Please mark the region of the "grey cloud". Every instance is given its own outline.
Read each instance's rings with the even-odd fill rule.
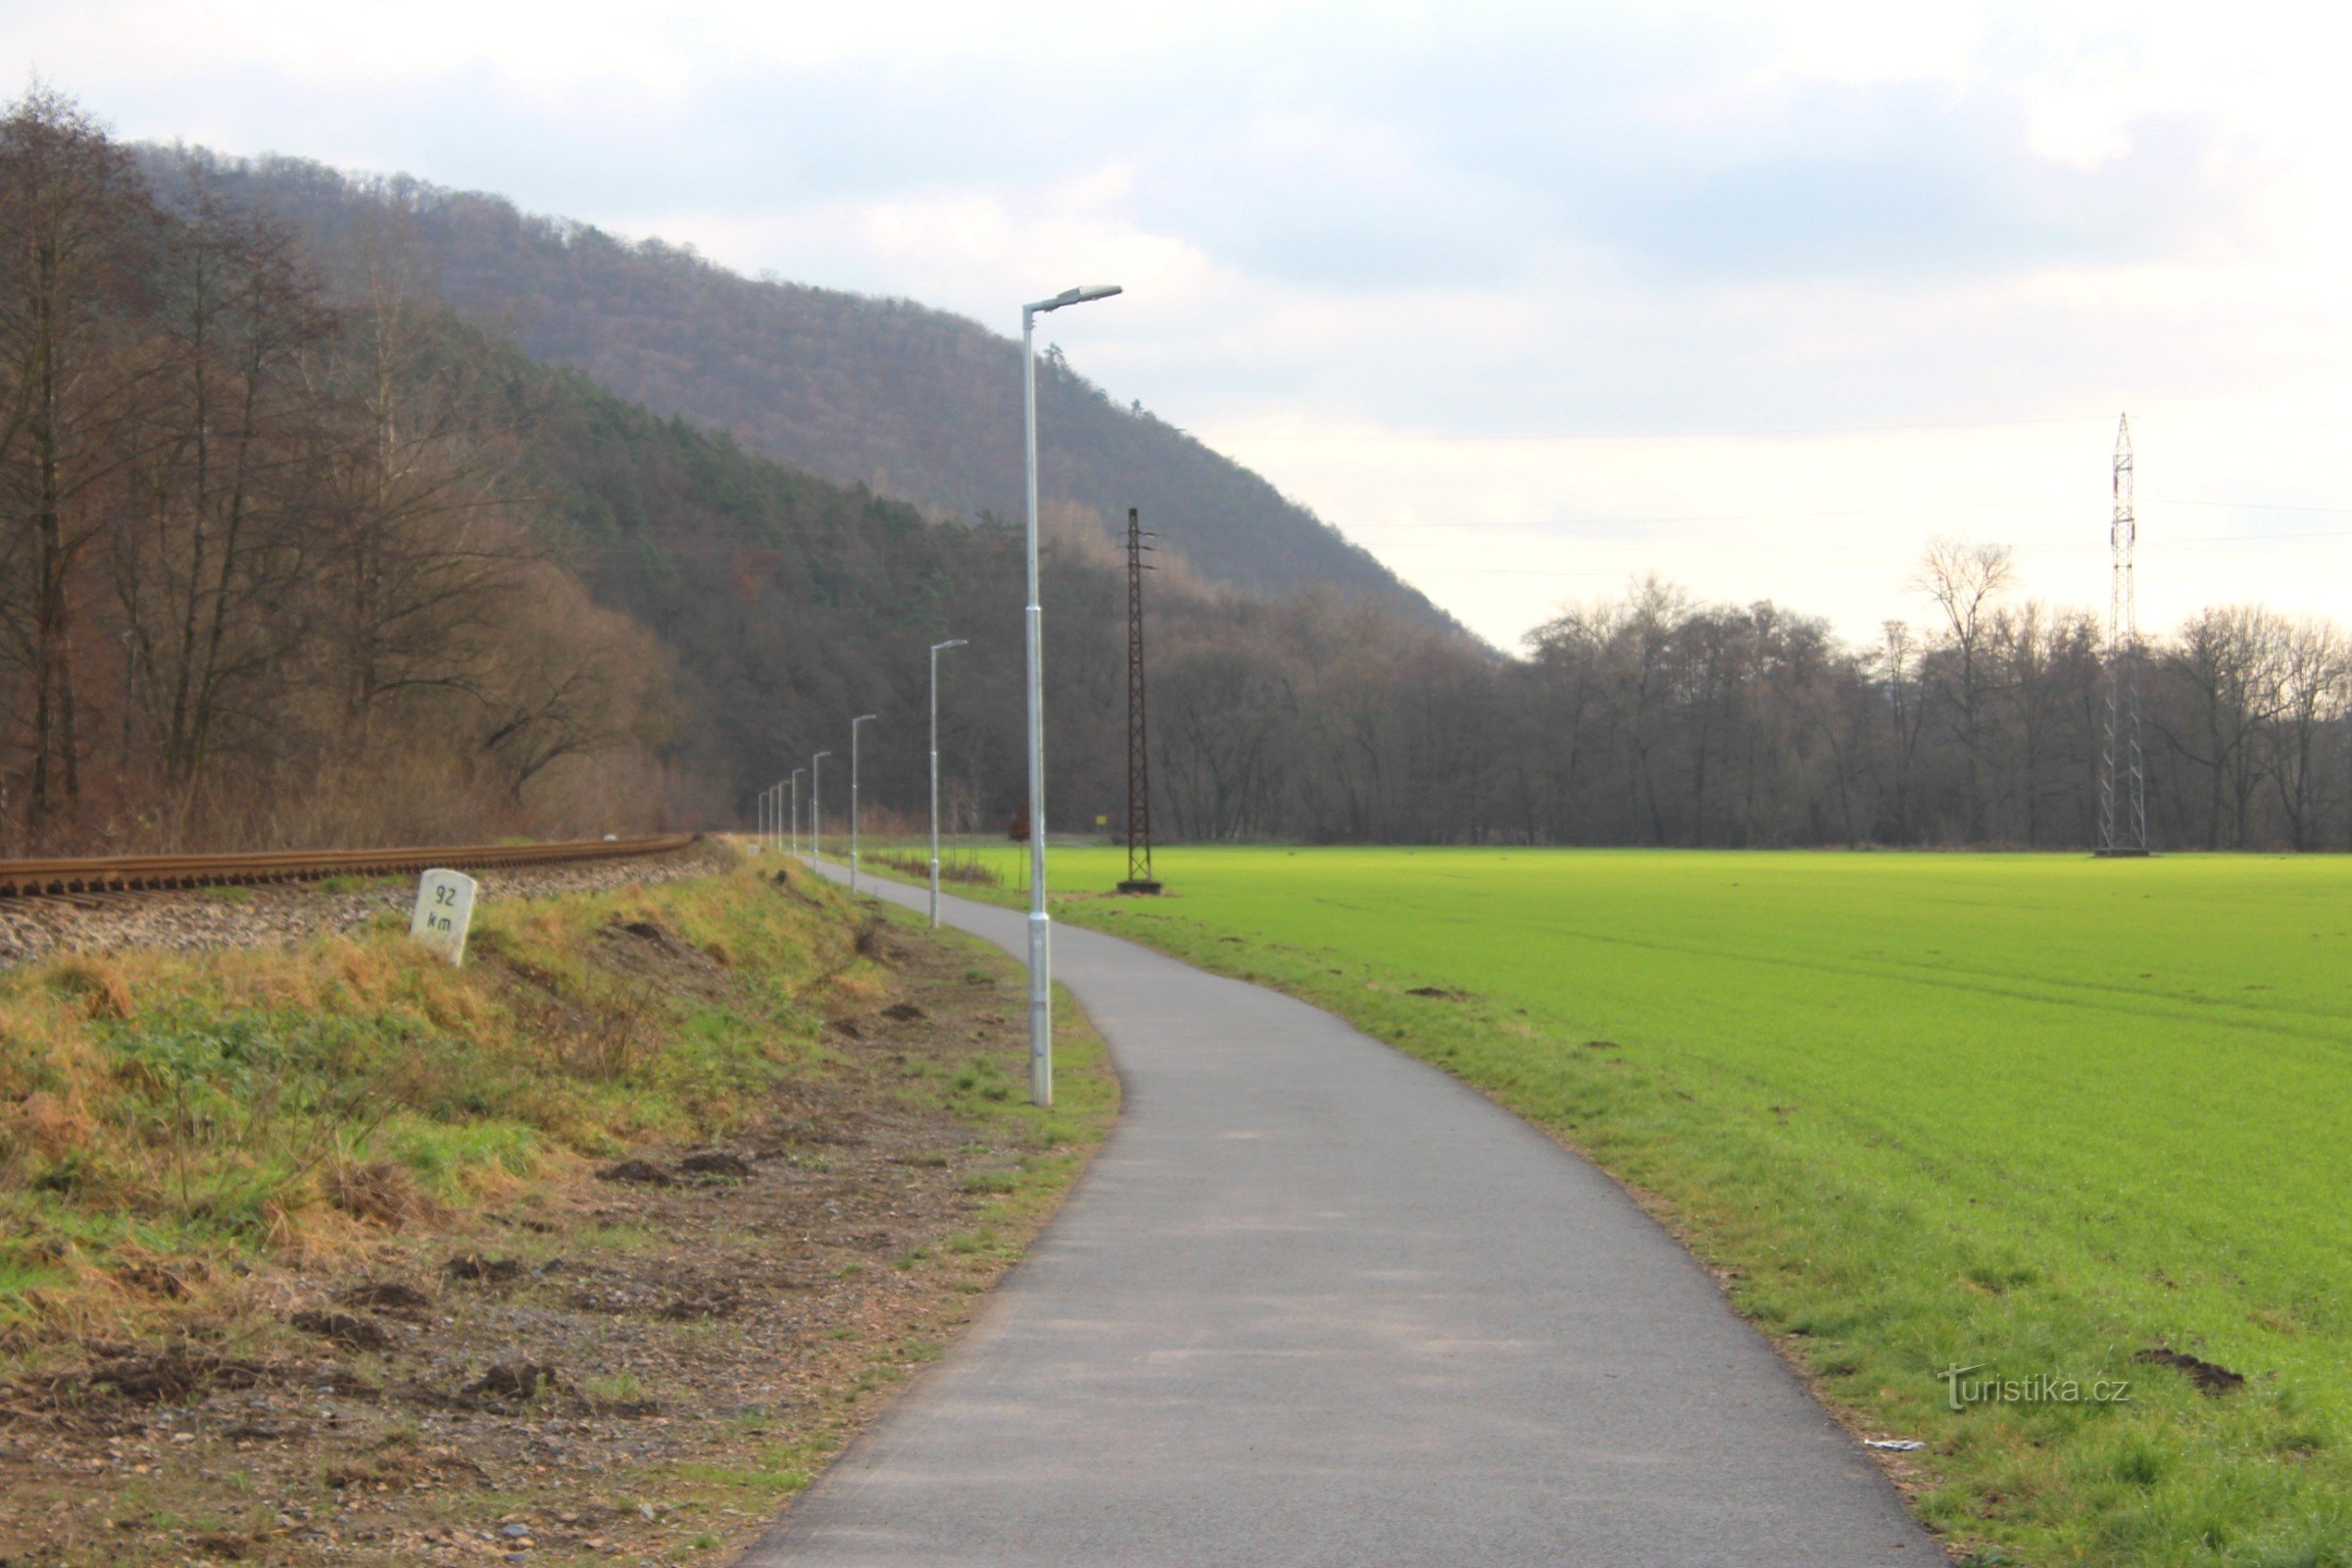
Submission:
[[[979,189],[1021,196],[1114,164],[1135,170],[1131,217],[1249,274],[1336,291],[1510,287],[1539,255],[1599,250],[1631,274],[1695,285],[1814,278],[1989,275],[2068,262],[2162,256],[2229,216],[2229,169],[2210,129],[2187,120],[2147,122],[2113,167],[2083,172],[2035,156],[2012,105],[1923,84],[1814,87],[1762,98],[1751,80],[1761,42],[1738,35],[1571,18],[1544,24],[1341,33],[1301,25],[1244,55],[1210,48],[1080,70],[1048,57],[980,63],[866,61],[825,70],[712,62],[676,103],[623,82],[571,89],[552,116],[545,100],[520,98],[482,66],[456,73],[431,93],[241,74],[179,85],[172,95],[209,122],[245,125],[248,151],[267,144],[500,189],[526,204],[625,226],[630,214],[697,209],[760,215],[814,204]]]
[[[573,88],[554,110],[475,66],[420,93],[415,84],[320,83],[242,70],[192,76],[142,98],[133,133],[219,136],[233,150],[279,149],[505,192],[523,206],[640,233],[662,213],[790,220],[849,201],[977,190],[1035,204],[1053,184],[1116,164],[1135,171],[1127,215],[1142,227],[1187,239],[1252,282],[1351,307],[1362,328],[1344,342],[1288,348],[1251,332],[1187,331],[1121,364],[1106,336],[1088,352],[1088,371],[1176,412],[1300,404],[1411,425],[1521,430],[1751,427],[1758,422],[1873,422],[1891,405],[1927,418],[2068,398],[2112,364],[2103,318],[1978,320],[1955,297],[2052,264],[2160,258],[2230,221],[2235,169],[2209,125],[2175,118],[2134,126],[2130,153],[2089,172],[2037,157],[2016,109],[1998,96],[1919,85],[1755,87],[1753,39],[1572,20],[1540,26],[1290,36],[1243,57],[1205,49],[1079,72],[1044,57],[1024,64],[871,63],[821,71],[712,63],[676,103],[626,84]],[[787,274],[892,293],[900,277],[859,277],[857,243],[811,234],[769,262]],[[1450,335],[1425,313],[1468,295],[1510,323],[1501,342]]]
[[[1446,48],[1379,77],[1379,98],[1357,97],[1357,113],[1407,119],[1415,140],[1455,166],[1511,186],[1556,239],[1611,250],[1631,269],[1704,282],[1903,275],[1926,277],[1997,274],[2070,261],[2138,259],[2177,252],[2230,219],[2245,174],[2212,126],[2183,117],[2152,118],[2132,127],[2130,152],[2104,167],[2082,171],[2035,152],[2020,106],[1996,92],[1961,92],[1939,83],[1759,85],[1762,43],[1735,33],[1597,26],[1451,36]]]
[[[2105,167],[2084,171],[2038,157],[2027,149],[2023,127],[2005,115],[1928,101],[1896,105],[1893,113],[1826,117],[1815,133],[1739,155],[1692,158],[1658,171],[1621,168],[1580,182],[1568,199],[1581,231],[1630,256],[1689,278],[1723,281],[1871,277],[1987,278],[2059,265],[2154,259],[2180,251],[2227,218],[2233,194],[2214,177],[2215,153],[2206,129],[2188,121],[2151,122],[2138,127],[2131,153]]]

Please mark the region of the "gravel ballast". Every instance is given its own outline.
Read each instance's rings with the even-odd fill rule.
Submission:
[[[185,952],[301,942],[318,934],[353,929],[387,911],[406,919],[415,902],[416,877],[371,878],[362,890],[329,891],[320,883],[290,883],[196,890],[0,899],[0,967],[71,953],[154,949]],[[477,902],[568,895],[707,874],[727,864],[732,852],[708,840],[668,854],[486,870],[477,874]]]

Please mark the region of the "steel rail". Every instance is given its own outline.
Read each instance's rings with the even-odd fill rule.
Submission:
[[[611,840],[570,841],[545,844],[271,852],[241,854],[0,860],[0,898],[105,892],[160,891],[210,886],[295,882],[344,875],[380,875],[439,868],[470,870],[656,855],[684,849],[701,835],[669,834]]]

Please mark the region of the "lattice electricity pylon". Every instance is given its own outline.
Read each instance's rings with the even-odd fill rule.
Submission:
[[[2144,760],[2141,742],[2135,579],[2134,465],[2128,415],[2121,419],[2113,465],[2111,527],[2111,591],[2107,625],[2104,751],[2099,801],[2099,855],[2106,857],[2144,857],[2150,853],[2146,811]]]
[[[1143,573],[1153,568],[1142,559],[1153,549],[1143,541],[1156,536],[1141,530],[1139,509],[1130,508],[1128,533],[1129,637],[1128,658],[1128,791],[1126,836],[1128,855],[1127,878],[1117,886],[1121,893],[1157,894],[1163,889],[1152,873],[1152,829],[1149,771],[1143,608]]]

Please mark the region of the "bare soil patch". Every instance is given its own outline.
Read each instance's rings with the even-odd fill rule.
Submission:
[[[2216,1396],[2231,1393],[2243,1387],[2245,1379],[2242,1374],[2169,1347],[2160,1346],[2134,1353],[2132,1360],[2138,1362],[2165,1365],[2180,1372],[2203,1394]]]

